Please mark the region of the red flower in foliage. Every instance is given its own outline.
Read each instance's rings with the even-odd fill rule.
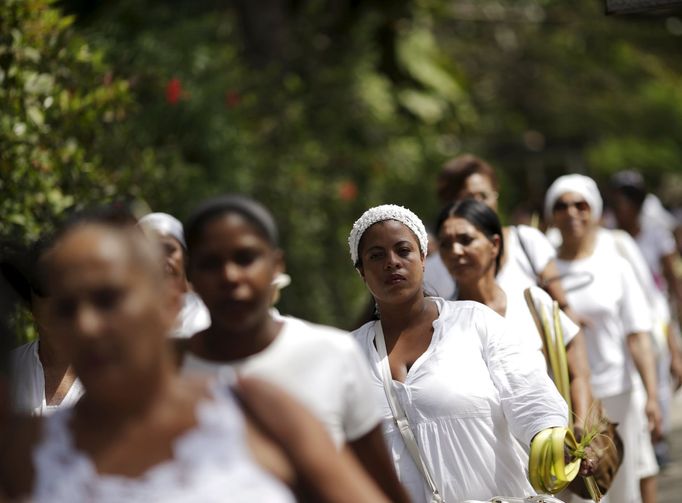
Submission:
[[[358,195],[358,190],[357,186],[354,182],[350,181],[344,181],[339,185],[338,190],[338,195],[341,200],[346,201],[352,201],[356,199]]]
[[[225,93],[225,104],[227,108],[233,108],[237,107],[240,103],[241,99],[241,95],[236,90],[230,90]]]
[[[180,80],[176,78],[172,78],[168,83],[166,87],[166,101],[171,104],[176,104],[180,99],[183,91],[182,86]]]

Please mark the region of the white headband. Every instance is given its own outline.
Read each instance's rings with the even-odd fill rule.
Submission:
[[[180,221],[171,215],[166,213],[157,212],[145,215],[138,221],[138,225],[144,229],[142,230],[151,230],[163,235],[169,235],[177,240],[185,249],[187,248],[184,236],[184,232],[182,224]]]
[[[594,221],[599,221],[602,215],[603,201],[596,183],[593,179],[583,175],[577,174],[571,174],[562,176],[556,179],[549,188],[546,193],[544,206],[545,218],[548,222],[552,220],[553,209],[556,202],[561,196],[567,193],[572,192],[580,194],[590,206],[592,219]]]
[[[371,226],[376,223],[388,220],[395,220],[405,225],[415,234],[418,239],[421,252],[425,257],[427,255],[428,239],[426,229],[420,218],[410,210],[398,205],[387,204],[375,207],[368,210],[354,223],[348,239],[351,258],[354,265],[358,263],[358,251],[359,243],[365,231]]]

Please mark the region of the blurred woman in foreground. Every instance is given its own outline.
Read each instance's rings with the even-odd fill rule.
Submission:
[[[280,393],[254,381],[242,382],[240,397],[256,414],[257,421],[280,445],[271,442],[243,414],[226,382],[178,378],[166,337],[176,318],[179,300],[166,286],[158,255],[136,229],[85,219],[68,224],[57,238],[47,269],[47,283],[51,294],[49,316],[54,331],[61,337],[87,393],[74,408],[62,410],[43,420],[20,421],[0,449],[0,481],[9,498],[29,497],[33,501],[184,501],[289,502],[295,500],[287,485],[308,488],[315,501],[386,501],[355,464],[334,455],[332,444],[317,422]],[[262,412],[277,410],[277,422]]]
[[[182,366],[183,374],[217,375],[236,371],[241,375],[258,377],[277,384],[308,407],[325,426],[339,449],[350,449],[389,498],[395,501],[406,501],[407,497],[396,476],[383,441],[380,425],[380,414],[369,389],[371,381],[366,363],[354,340],[341,330],[279,315],[271,309],[277,279],[284,270],[284,254],[278,244],[278,232],[274,219],[268,210],[255,200],[239,195],[229,195],[206,201],[193,212],[185,226],[189,253],[189,277],[210,312],[212,323],[208,329],[198,333],[188,340]]]

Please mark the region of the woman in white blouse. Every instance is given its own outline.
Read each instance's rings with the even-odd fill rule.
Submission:
[[[472,198],[456,203],[452,203],[443,209],[438,219],[437,226],[441,257],[459,286],[458,299],[479,301],[507,319],[511,331],[539,362],[541,367],[546,367],[541,336],[523,294],[519,292],[507,293],[496,281],[496,275],[499,269],[500,257],[506,244],[503,239],[502,227],[497,214],[485,204]],[[567,355],[575,429],[581,432],[592,401],[590,386],[590,373],[583,335],[579,327],[561,311],[560,318]],[[542,303],[548,314],[552,314],[552,299],[547,293],[537,287],[532,287],[533,297]]]
[[[406,414],[428,470],[445,501],[485,500],[497,495],[524,496],[534,493],[526,477],[523,457],[515,447],[514,436],[527,447],[538,432],[547,428],[567,425],[567,406],[545,373],[537,371],[537,365],[528,359],[507,332],[504,319],[482,304],[467,301],[453,302],[424,296],[423,282],[424,262],[427,250],[427,235],[421,220],[409,210],[396,205],[383,205],[369,210],[355,223],[349,237],[351,258],[376,302],[380,319],[367,323],[353,333],[370,362],[375,400],[382,406],[384,420],[384,433],[400,478],[416,503],[429,501],[431,492],[394,422],[382,379],[382,360],[375,344],[377,333],[383,333],[391,379],[389,384]]]
[[[84,390],[76,375],[63,343],[56,336],[46,316],[50,303],[50,299],[45,282],[44,273],[50,254],[51,243],[48,238],[43,238],[33,245],[29,251],[23,255],[24,259],[17,257],[0,264],[3,274],[8,280],[32,313],[38,335],[36,339],[12,350],[10,354],[12,410],[19,414],[35,416],[49,415],[60,408],[73,406],[81,397]]]

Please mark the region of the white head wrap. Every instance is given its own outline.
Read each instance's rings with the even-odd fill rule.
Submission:
[[[145,215],[137,222],[143,230],[151,230],[163,235],[168,235],[176,239],[185,249],[187,248],[185,240],[183,227],[180,221],[171,215],[166,213],[157,212]]]
[[[596,183],[592,178],[578,174],[572,174],[559,177],[552,184],[547,191],[545,198],[544,211],[546,220],[551,221],[555,203],[561,196],[567,193],[572,192],[580,194],[590,206],[592,219],[593,221],[597,221],[601,218],[603,205],[603,201]]]
[[[388,204],[374,207],[368,210],[354,223],[348,239],[351,258],[354,265],[358,263],[358,251],[359,243],[365,231],[371,226],[376,223],[388,220],[395,220],[405,225],[415,234],[418,239],[421,253],[425,256],[427,255],[428,239],[426,230],[424,225],[420,218],[410,210],[398,205]]]

